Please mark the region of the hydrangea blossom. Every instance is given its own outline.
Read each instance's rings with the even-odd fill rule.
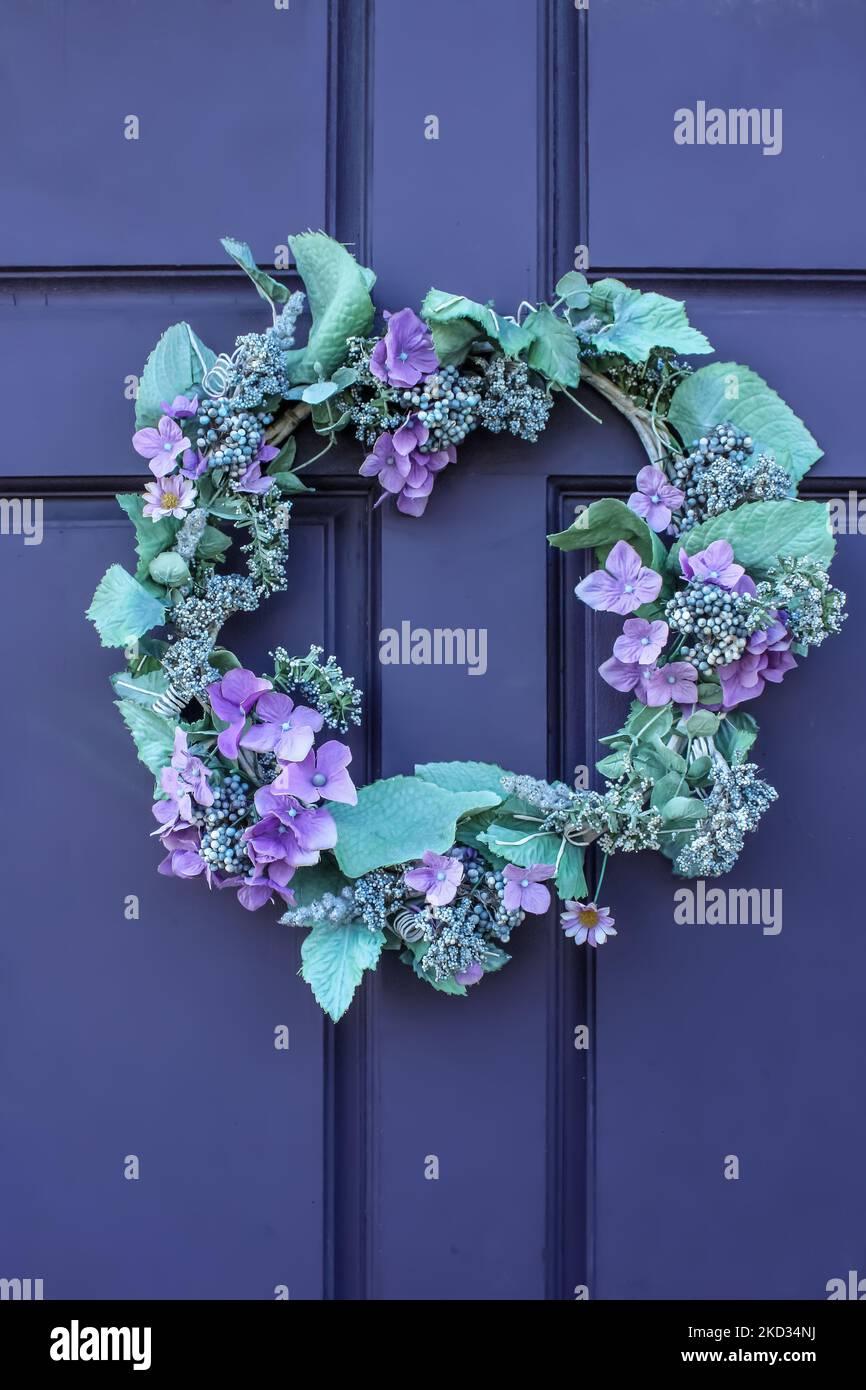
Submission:
[[[744,566],[734,563],[734,553],[729,541],[719,540],[711,543],[708,547],[689,556],[682,547],[678,553],[682,572],[687,581],[696,578],[706,583],[710,583],[729,590],[734,590],[745,575]]]
[[[192,418],[197,414],[199,406],[199,399],[197,395],[190,398],[178,393],[170,405],[166,401],[161,402],[161,408],[165,416],[169,416],[176,420]]]
[[[313,746],[316,733],[322,729],[324,720],[321,712],[302,706],[296,706],[289,696],[276,692],[267,692],[258,697],[255,713],[260,723],[253,723],[240,739],[240,746],[259,752],[273,752],[281,762],[298,762],[306,758]]]
[[[174,470],[179,453],[190,448],[190,441],[185,438],[180,427],[169,415],[163,415],[156,428],[146,428],[138,431],[133,435],[132,444],[138,454],[150,460],[150,468],[157,478],[163,477]]]
[[[670,482],[662,470],[647,464],[637,475],[636,481],[638,490],[630,496],[628,503],[630,509],[646,520],[648,526],[655,532],[664,531],[670,524],[673,512],[680,509],[684,501],[684,493]]]
[[[797,663],[790,651],[792,636],[778,614],[776,620],[767,628],[756,631],[749,639],[742,657],[719,668],[718,674],[722,687],[722,704],[725,709],[730,709],[743,702],[762,695],[766,682],[780,683],[788,671],[796,667]]]
[[[436,371],[439,365],[430,330],[410,307],[395,313],[386,313],[387,329],[385,336],[376,344],[370,359],[370,371],[379,379],[388,385],[405,389],[415,386],[422,378]]]
[[[607,558],[604,568],[590,574],[576,586],[576,594],[593,609],[614,612],[624,616],[633,612],[644,604],[653,601],[659,594],[662,583],[661,575],[643,565],[637,552],[625,541],[621,540],[614,545]]]
[[[543,915],[548,909],[551,901],[549,889],[542,882],[553,877],[557,867],[552,864],[539,864],[528,867],[524,867],[508,864],[503,871],[505,886],[503,897],[504,908],[509,912],[523,911],[535,915]]]
[[[352,759],[351,749],[338,741],[332,740],[321,745],[318,750],[311,750],[304,759],[284,765],[272,786],[275,791],[291,794],[312,805],[323,799],[350,805],[357,804],[357,792],[349,773],[345,770]]]
[[[240,735],[252,710],[261,696],[272,689],[271,681],[257,678],[251,671],[240,668],[229,671],[220,681],[207,686],[207,692],[213,711],[219,719],[227,722],[229,727],[218,734],[218,747],[223,756],[231,760],[237,759]]]
[[[435,475],[456,459],[456,447],[450,446],[445,451],[421,452],[420,445],[425,444],[430,434],[425,426],[412,417],[395,434],[385,433],[379,436],[370,455],[365,459],[360,469],[362,476],[377,477],[385,493],[396,496],[398,510],[417,517],[423,515],[435,482]]]
[[[624,623],[622,635],[615,641],[613,651],[616,658],[622,663],[637,663],[641,665],[652,665],[660,655],[667,641],[669,633],[668,623],[660,620],[652,621],[639,618],[630,618]]]
[[[454,900],[463,877],[463,866],[460,860],[428,851],[423,855],[421,865],[404,873],[404,880],[407,886],[414,891],[424,894],[428,903],[434,906],[445,906]]]

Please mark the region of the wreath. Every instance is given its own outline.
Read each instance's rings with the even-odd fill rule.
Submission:
[[[222,242],[271,309],[268,327],[239,337],[231,354],[214,355],[184,322],[168,328],[147,361],[138,389],[133,446],[153,475],[143,490],[116,499],[134,525],[138,562],[134,575],[115,563],[100,582],[88,613],[105,646],[123,648],[127,666],[111,680],[139,757],[156,777],[155,831],[164,853],[159,872],[233,891],[251,912],[279,900],[282,922],[310,929],[302,945],[302,974],[331,1018],[342,1017],[363,975],[391,950],[433,989],[458,996],[509,961],[505,946],[527,915],[544,915],[557,895],[561,928],[575,943],[598,947],[617,933],[600,891],[608,858],[613,852],[661,851],[683,877],[725,875],[776,794],[747,758],[758,728],[746,706],[842,624],[845,598],[827,578],[834,545],[826,505],[797,499],[797,484],[822,453],[802,421],[754,371],[730,362],[694,368],[683,359],[713,351],[678,301],[572,271],[558,282],[554,303],[523,304],[513,317],[455,294],[431,290],[420,308],[395,311],[374,332],[373,274],[324,233],[308,231],[289,242],[306,293],[292,292],[257,266],[245,243]],[[407,517],[419,518],[469,433],[482,429],[536,442],[560,396],[587,410],[577,391],[588,385],[629,418],[648,456],[628,503],[608,497],[580,510],[571,528],[547,539],[556,548],[595,551],[597,568],[576,585],[579,599],[624,621],[600,677],[633,700],[621,728],[605,739],[598,789],[546,781],[483,762],[436,762],[356,790],[342,733],[361,720],[361,693],[335,660],[315,646],[303,657],[278,648],[267,676],[246,669],[218,640],[225,621],[285,587],[290,511],[305,491],[295,432],[307,420],[327,453],[340,431],[352,430],[367,453],[360,468]],[[590,893],[586,850],[595,843],[601,862]],[[295,345],[307,301],[311,318],[305,345]],[[242,563],[235,573],[221,570],[231,549]]]

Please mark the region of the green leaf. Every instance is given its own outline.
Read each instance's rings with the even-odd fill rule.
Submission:
[[[224,647],[216,647],[211,650],[208,660],[222,675],[233,669],[241,667],[241,662],[234,653]]]
[[[696,787],[707,779],[713,765],[712,760],[709,756],[701,756],[689,764],[687,775],[687,779],[691,787]]]
[[[316,924],[304,941],[301,950],[302,961],[301,976],[310,986],[318,1003],[335,1023],[344,1015],[366,970],[376,968],[385,940],[384,932],[372,932],[364,925],[344,925]]]
[[[306,290],[312,315],[312,324],[307,345],[297,354],[292,354],[292,380],[312,382],[319,376],[330,376],[344,361],[347,349],[345,340],[352,336],[367,336],[373,324],[374,309],[369,290],[369,277],[345,247],[322,232],[309,232],[289,238],[289,243]]]
[[[501,347],[506,356],[515,358],[529,346],[531,340],[526,331],[511,319],[498,315],[491,306],[478,303],[461,296],[431,288],[421,307],[421,316],[430,326],[436,343],[436,326],[457,323],[462,325],[458,337],[452,340],[452,345],[467,334],[466,321],[476,326],[472,337],[484,336]]]
[[[176,395],[190,393],[200,387],[204,376],[216,359],[216,355],[200,341],[188,324],[181,322],[170,327],[162,336],[148,358],[141,377],[136,402],[135,421],[138,429],[155,426],[162,415],[161,402],[171,403]]]
[[[267,468],[267,474],[274,475],[290,470],[294,462],[297,450],[297,440],[293,433],[282,446],[278,454]]]
[[[232,545],[232,538],[217,527],[207,524],[199,541],[196,551],[196,558],[211,562],[218,561]]]
[[[494,822],[479,838],[505,861],[525,868],[540,864],[555,864],[561,843],[560,836],[553,834],[536,834],[532,823],[522,821],[518,827]]]
[[[423,964],[423,958],[429,948],[430,943],[423,941],[414,943],[408,943],[400,958],[405,964],[411,964],[414,971],[417,976],[438,991],[453,996],[465,997],[467,993],[466,986],[458,984],[451,976],[438,980],[433,973],[425,970]]]
[[[418,778],[400,776],[377,782],[360,789],[356,806],[334,805],[330,808],[337,824],[338,842],[335,852],[340,868],[349,878],[356,878],[374,869],[418,859],[427,851],[442,853],[454,844],[457,819],[496,804],[497,798],[488,791],[452,792]]]
[[[323,855],[315,866],[298,868],[290,884],[294,894],[296,906],[305,907],[320,900],[327,892],[337,897],[348,881],[339,871],[331,855]]]
[[[423,781],[433,783],[451,792],[472,792],[481,790],[494,794],[500,802],[505,799],[506,794],[501,784],[501,779],[507,775],[503,769],[497,765],[481,762],[462,762],[456,761],[416,765],[414,771],[415,776]]]
[[[543,304],[528,317],[523,326],[530,339],[527,361],[531,367],[553,383],[569,387],[577,387],[580,380],[580,363],[577,339],[568,322],[554,313],[548,305]]]
[[[498,972],[506,964],[513,958],[501,948],[488,943],[481,963],[485,974]]]
[[[713,352],[712,347],[704,335],[689,325],[684,303],[655,293],[645,293],[624,286],[610,293],[605,306],[613,316],[613,323],[593,335],[593,344],[603,353],[619,353],[635,363],[645,362],[653,348],[668,348],[680,354],[699,354]]]
[[[745,755],[755,742],[758,732],[757,722],[753,716],[744,711],[736,711],[728,714],[722,721],[715,739],[716,747],[728,763],[732,763],[737,754]]]
[[[115,692],[121,700],[126,700],[150,708],[155,700],[167,690],[168,680],[164,673],[159,670],[133,675],[128,670],[111,675],[111,683]]]
[[[720,681],[716,680],[698,682],[698,698],[699,702],[709,705],[721,704],[723,699],[723,694]]]
[[[690,556],[718,539],[727,539],[733,548],[735,560],[755,579],[763,579],[781,556],[809,557],[828,567],[835,549],[835,539],[831,531],[828,504],[792,499],[761,501],[749,503],[714,517],[691,530],[682,539],[682,545]],[[680,572],[678,543],[673,546],[667,561],[670,571]]]
[[[585,847],[566,842],[555,878],[556,892],[563,901],[573,899],[582,900],[587,891],[587,885],[584,870]]]
[[[319,405],[339,393],[340,388],[332,381],[319,381],[304,388],[300,398],[306,403],[312,405]]]
[[[685,722],[685,729],[690,738],[713,736],[718,729],[720,721],[718,716],[708,711],[698,711]]]
[[[585,309],[590,303],[591,297],[590,284],[582,273],[575,271],[570,271],[557,282],[555,292],[557,297],[564,300],[570,309]]]
[[[596,763],[597,770],[604,778],[615,781],[625,772],[625,760],[621,753],[612,753]]]
[[[673,708],[670,703],[661,707],[650,707],[636,700],[632,704],[624,730],[632,739],[641,739],[653,735],[663,740],[670,732],[673,726]]]
[[[295,472],[280,472],[273,475],[280,490],[287,495],[301,493],[311,493],[315,490],[304,482]]]
[[[253,282],[260,296],[268,302],[283,304],[288,300],[290,293],[288,289],[259,268],[254,259],[250,247],[245,243],[229,237],[221,238],[222,246],[239,267],[245,271]]]
[[[173,751],[174,736],[176,725],[153,711],[130,699],[120,699],[116,704],[133,738],[139,758],[158,779],[161,769],[170,764]]]
[[[174,518],[162,518],[155,520],[143,515],[145,500],[142,494],[132,493],[117,494],[117,501],[134,525],[136,536],[136,550],[139,557],[139,562],[136,572],[136,577],[140,582],[148,576],[150,564],[155,557],[173,546],[182,523]]]
[[[626,540],[638,553],[643,564],[654,567],[659,554],[654,549],[653,534],[645,521],[619,499],[605,498],[593,503],[578,515],[570,527],[565,531],[549,535],[548,540],[551,545],[564,551],[593,548],[606,554],[618,540]],[[661,559],[668,558],[663,545]]]
[[[457,319],[444,323],[432,323],[430,327],[437,358],[443,367],[462,364],[465,359],[472,344],[479,336],[478,325],[467,319]]]
[[[669,412],[669,419],[687,447],[695,440],[710,433],[720,423],[729,421],[752,436],[758,451],[772,452],[780,464],[787,469],[796,484],[824,454],[808,429],[785,402],[759,375],[748,368],[732,362],[711,364],[686,377],[675,389]]]
[[[102,645],[108,647],[124,647],[131,641],[164,622],[165,605],[147,592],[140,583],[119,565],[115,564],[110,567],[98,586],[86,615],[94,624],[100,636]]]
[[[655,782],[650,795],[650,804],[652,808],[660,810],[673,798],[678,795],[684,784],[682,773],[672,772],[667,772]]]
[[[674,831],[681,831],[692,830],[704,819],[707,813],[706,803],[698,798],[685,796],[675,796],[661,807],[661,814],[665,830]]]
[[[246,514],[244,504],[239,497],[222,497],[208,505],[208,513],[220,519],[234,521],[242,519]]]
[[[152,560],[149,567],[150,578],[158,585],[168,588],[178,587],[190,581],[190,572],[186,561],[175,551],[164,551]]]

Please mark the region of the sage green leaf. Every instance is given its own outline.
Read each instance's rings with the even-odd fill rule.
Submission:
[[[597,770],[606,779],[615,781],[625,772],[625,761],[621,753],[612,753],[596,763]]]
[[[672,572],[680,573],[679,552],[681,546],[691,555],[722,538],[732,545],[735,559],[755,579],[763,579],[781,556],[809,557],[828,567],[835,550],[835,539],[831,531],[828,504],[793,499],[749,503],[714,517],[686,533],[681,542],[673,546],[668,558],[668,567]]]
[[[415,776],[426,782],[430,782],[453,792],[472,792],[481,790],[494,794],[500,802],[505,799],[506,794],[502,786],[502,778],[507,775],[503,769],[495,764],[469,761],[465,762],[455,761],[423,764],[414,766]]]
[[[570,309],[583,309],[590,305],[591,293],[589,282],[582,273],[572,270],[560,279],[556,286],[555,292],[558,298],[564,300]]]
[[[711,364],[684,378],[674,392],[668,418],[687,447],[695,440],[710,433],[720,423],[730,421],[753,437],[757,451],[772,452],[778,461],[790,474],[796,484],[822,456],[823,452],[807,428],[780,396],[756,373],[747,367],[732,362]]]
[[[266,474],[273,475],[290,470],[294,462],[297,450],[297,440],[293,433],[281,447],[278,454],[267,467]]]
[[[706,755],[698,758],[689,764],[687,775],[687,779],[691,787],[696,787],[706,780],[713,766],[712,759]]]
[[[335,1023],[345,1014],[366,970],[376,968],[385,940],[384,932],[372,932],[364,925],[344,925],[316,924],[304,941],[301,950],[302,963],[301,976],[309,985],[320,1006]]]
[[[331,856],[324,854],[317,865],[297,869],[291,883],[291,888],[295,898],[296,907],[306,907],[319,900],[327,893],[338,896],[348,881],[340,872]],[[316,925],[311,921],[310,927]]]
[[[634,739],[642,739],[653,735],[663,740],[671,731],[674,719],[673,708],[670,703],[661,707],[650,707],[635,699],[632,703],[629,715],[623,730]]]
[[[560,836],[551,833],[539,834],[531,823],[522,822],[517,826],[510,826],[494,821],[487,830],[479,837],[483,843],[507,862],[524,867],[529,867],[539,864],[555,864],[561,843]]]
[[[196,558],[212,562],[218,561],[232,545],[231,537],[215,526],[207,525],[203,532],[196,549]]]
[[[166,588],[178,587],[188,582],[190,578],[189,568],[185,560],[175,551],[168,551],[163,552],[152,560],[149,567],[150,578],[157,584]]]
[[[142,494],[134,493],[117,494],[117,501],[134,525],[136,537],[136,549],[139,559],[135,577],[142,582],[148,575],[151,561],[158,555],[174,546],[177,534],[182,524],[178,519],[166,517],[155,520],[143,515],[145,500]]]
[[[584,871],[585,847],[566,842],[555,878],[556,892],[562,901],[575,900],[583,900],[588,888]]]
[[[467,987],[459,984],[451,976],[438,980],[433,972],[429,972],[424,969],[423,960],[430,943],[423,941],[414,943],[408,943],[400,958],[403,963],[411,965],[416,975],[439,992],[454,996],[465,997],[467,993]]]
[[[123,719],[133,738],[139,758],[157,778],[163,768],[169,765],[172,757],[176,723],[159,715],[152,710],[130,699],[122,699],[116,702]]]
[[[730,765],[738,755],[744,756],[750,749],[756,740],[758,732],[758,724],[754,717],[745,711],[733,711],[723,719],[715,739],[716,747]]]
[[[481,963],[485,974],[498,972],[506,964],[513,958],[499,947],[489,944],[486,948]]]
[[[498,315],[490,305],[483,305],[461,296],[431,288],[421,307],[421,316],[430,326],[435,338],[435,326],[468,321],[477,326],[473,337],[484,336],[501,347],[506,356],[514,358],[530,346],[531,339],[526,330],[511,319]],[[467,331],[464,326],[461,330],[462,337]]]
[[[682,831],[693,830],[705,817],[707,813],[706,803],[698,798],[685,796],[675,796],[661,807],[661,813],[665,831]]]
[[[698,711],[685,722],[685,729],[690,738],[714,736],[718,729],[720,721],[718,715],[708,711]]]
[[[495,805],[498,798],[485,790],[453,792],[418,778],[399,776],[372,784],[359,790],[357,806],[335,805],[329,807],[337,824],[338,842],[335,853],[340,868],[349,878],[356,878],[374,869],[418,859],[427,851],[442,853],[453,845],[457,820],[461,817]]]
[[[679,794],[684,785],[684,780],[681,773],[667,772],[654,784],[650,798],[651,808],[660,810],[675,797]]]
[[[709,681],[702,681],[698,683],[698,701],[707,705],[722,704],[723,694],[720,681],[716,680]]]
[[[340,389],[334,381],[319,381],[304,388],[301,394],[301,399],[306,403],[312,405],[318,405],[338,394]]]
[[[580,363],[577,339],[569,323],[554,313],[548,305],[544,304],[527,317],[523,326],[530,339],[527,361],[531,367],[553,383],[569,387],[577,387],[580,380]]]
[[[239,497],[222,497],[208,504],[208,512],[219,519],[224,520],[237,521],[242,519],[246,514],[244,503]]]
[[[456,319],[443,323],[436,322],[429,324],[437,357],[442,367],[457,366],[463,363],[473,342],[479,338],[479,326],[469,319]]]
[[[347,337],[368,335],[373,323],[374,309],[369,290],[369,278],[344,246],[322,232],[308,232],[288,239],[299,272],[306,289],[312,316],[312,324],[307,345],[298,355],[292,354],[292,380],[298,382],[313,382],[320,376],[329,376],[345,361]]]
[[[315,490],[303,481],[296,473],[285,471],[273,474],[280,491],[287,495],[301,493],[311,493]]]
[[[653,534],[645,521],[619,499],[605,498],[593,503],[578,515],[570,527],[565,531],[549,535],[548,540],[551,545],[564,551],[593,548],[606,553],[620,540],[626,540],[638,553],[644,565],[655,567],[654,562],[667,559],[667,552],[661,546],[661,555],[654,549]]]
[[[496,818],[500,808],[495,807],[460,820],[455,833],[455,842],[475,849],[496,869],[502,869],[508,861],[489,847],[483,838]]]
[[[110,567],[98,586],[86,615],[94,624],[100,636],[102,645],[108,647],[123,647],[164,622],[165,605],[146,591],[141,584],[119,565],[115,564]]]
[[[181,322],[170,327],[162,336],[148,358],[140,380],[136,402],[135,421],[138,429],[155,426],[163,414],[161,402],[171,403],[177,394],[188,395],[200,388],[204,376],[216,359],[216,355],[200,341],[188,324]]]
[[[601,353],[618,353],[637,363],[645,362],[654,348],[668,348],[680,354],[700,354],[712,352],[712,347],[704,335],[689,325],[684,303],[655,293],[647,293],[624,287],[611,293],[606,305],[614,321],[593,335],[593,343]]]
[[[255,261],[250,248],[247,244],[229,237],[221,238],[222,246],[239,267],[245,271],[254,284],[260,296],[268,302],[282,304],[288,300],[290,293],[288,289],[259,268]]]
[[[158,696],[164,693],[168,685],[167,676],[160,670],[133,675],[127,670],[110,676],[112,687],[121,700],[127,700],[145,707],[151,707]]]
[[[241,663],[237,656],[228,649],[221,647],[216,647],[211,650],[208,660],[210,664],[223,675],[230,670],[239,668]]]

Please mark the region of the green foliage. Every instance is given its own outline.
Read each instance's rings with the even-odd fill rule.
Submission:
[[[112,687],[121,700],[132,702],[149,708],[159,696],[166,691],[168,684],[167,678],[161,670],[153,670],[134,675],[127,671],[120,672],[110,676]]]
[[[486,831],[479,836],[482,843],[507,862],[526,867],[542,864],[555,864],[562,841],[558,835],[549,833],[539,834],[537,824],[530,820],[516,820],[512,825],[500,820],[492,823]],[[522,809],[521,814],[531,815],[538,821],[538,811],[527,805]]]
[[[719,717],[711,712],[702,710],[692,715],[685,723],[685,730],[690,738],[714,736],[719,726]]]
[[[182,523],[178,519],[168,517],[155,520],[143,515],[145,500],[143,494],[133,493],[117,494],[117,501],[134,525],[136,537],[136,549],[139,559],[135,577],[140,581],[148,577],[151,561],[164,551],[172,548]]]
[[[464,297],[431,288],[421,307],[421,316],[431,328],[438,356],[440,341],[451,362],[440,358],[444,365],[463,360],[458,354],[462,345],[468,346],[475,338],[481,336],[498,345],[507,357],[516,358],[528,348],[531,340],[527,332],[511,319],[497,315],[491,306],[479,304]],[[449,332],[439,332],[447,325]]]
[[[172,758],[175,724],[131,699],[120,699],[116,704],[133,738],[139,758],[157,779],[162,768],[168,766]]]
[[[724,421],[729,421],[752,436],[758,453],[764,451],[773,453],[795,482],[799,482],[823,453],[808,429],[776,392],[753,370],[732,362],[711,364],[686,377],[675,389],[669,413],[669,420],[687,447],[696,439],[709,434],[715,426]]]
[[[250,247],[245,243],[229,237],[221,238],[222,246],[239,267],[246,272],[254,284],[260,296],[267,302],[279,304],[283,304],[288,300],[290,293],[288,289],[259,268],[254,259]]]
[[[555,292],[558,298],[564,301],[569,309],[586,309],[591,303],[591,289],[588,281],[582,273],[575,271],[570,271],[557,283]]]
[[[702,354],[712,352],[712,347],[704,335],[689,325],[684,303],[655,293],[643,293],[614,280],[606,280],[593,287],[591,306],[612,316],[612,322],[593,335],[592,341],[601,353],[618,353],[636,364],[645,362],[654,348],[667,348],[682,354]]]
[[[707,804],[697,797],[681,796],[674,796],[660,808],[665,831],[681,832],[694,830],[707,814]]]
[[[727,714],[721,722],[715,741],[716,747],[728,763],[732,763],[737,755],[745,755],[755,742],[758,732],[757,720],[746,711],[735,711]]]
[[[288,354],[292,381],[311,383],[323,376],[328,378],[343,362],[346,355],[346,339],[354,336],[365,337],[373,325],[374,309],[370,294],[373,281],[372,273],[359,266],[345,247],[322,232],[307,232],[288,240],[306,290],[312,316],[312,325],[306,347]]]
[[[654,546],[654,536],[644,519],[639,516],[619,499],[605,498],[593,503],[578,515],[570,527],[562,532],[549,535],[548,540],[551,545],[564,551],[593,548],[599,552],[599,561],[603,560],[617,541],[626,540],[637,552],[645,565],[657,568],[666,558],[667,553],[662,545],[660,556]]]
[[[527,317],[523,326],[525,332],[529,335],[530,343],[527,359],[529,365],[552,383],[571,388],[577,387],[580,380],[580,363],[578,345],[574,332],[566,320],[556,315],[548,305],[544,304]]]
[[[556,892],[563,901],[573,899],[582,900],[587,892],[587,884],[584,870],[585,848],[566,841],[555,877]]]
[[[334,925],[321,923],[314,927],[304,941],[301,950],[302,961],[301,976],[310,986],[321,1008],[336,1022],[344,1015],[366,970],[375,968],[385,942],[384,933],[371,931],[364,925]]]
[[[327,893],[337,896],[349,881],[340,872],[331,856],[324,853],[317,865],[297,869],[291,883],[297,907],[304,907],[319,900]]]
[[[467,993],[467,987],[459,984],[452,978],[437,979],[433,973],[425,971],[423,963],[424,956],[429,948],[430,943],[423,940],[419,942],[407,943],[400,958],[403,963],[411,965],[416,975],[439,992],[454,996],[465,997]]]
[[[141,584],[119,565],[115,564],[110,567],[98,586],[86,616],[94,623],[104,647],[125,647],[131,641],[163,623],[165,614],[165,605],[150,594]]]
[[[495,764],[469,761],[454,761],[423,764],[415,766],[414,775],[423,781],[433,783],[449,791],[456,792],[474,792],[479,790],[491,793],[501,801],[506,797],[500,781],[506,774],[502,768]]]
[[[731,543],[736,561],[744,566],[753,579],[764,579],[782,555],[814,559],[825,567],[829,565],[835,549],[835,540],[831,531],[827,504],[793,499],[748,503],[732,511],[721,513],[689,531],[672,548],[668,558],[668,568],[675,573],[680,573],[679,552],[682,545],[690,556],[720,538]]]
[[[205,373],[215,362],[215,354],[201,342],[187,323],[181,322],[170,327],[162,336],[148,358],[140,380],[136,403],[135,420],[138,429],[155,426],[162,415],[161,402],[171,403],[177,394],[189,394],[199,389]]]
[[[356,878],[374,869],[418,859],[427,851],[442,853],[454,844],[457,819],[495,805],[497,800],[494,794],[483,790],[463,792],[451,791],[419,778],[395,777],[374,783],[359,790],[357,806],[334,805],[331,809],[337,824],[338,842],[335,852],[341,870],[350,878]]]
[[[149,567],[150,578],[156,583],[167,588],[178,587],[190,581],[190,572],[186,561],[174,551],[165,551],[152,560]]]

